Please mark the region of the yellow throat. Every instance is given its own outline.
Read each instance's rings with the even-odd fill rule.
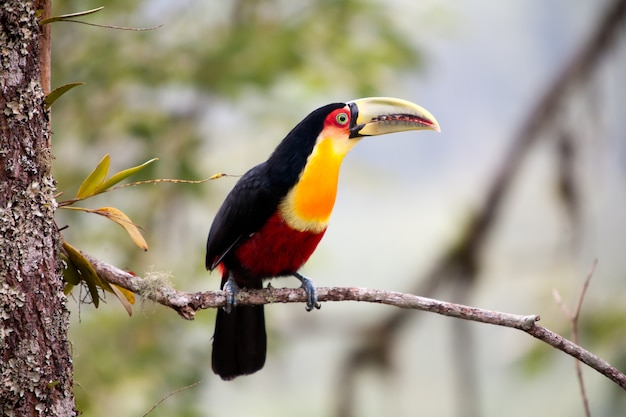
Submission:
[[[290,190],[279,206],[279,210],[286,223],[293,229],[304,232],[319,233],[326,229],[335,202],[340,166],[345,156],[358,140],[343,138],[339,139],[332,137],[321,137],[317,142],[296,185]]]

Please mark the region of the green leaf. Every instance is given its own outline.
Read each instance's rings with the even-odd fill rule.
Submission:
[[[94,170],[85,178],[76,194],[75,199],[84,199],[92,196],[100,192],[99,189],[105,181],[110,165],[110,157],[107,153],[102,159]]]
[[[76,82],[72,83],[69,83],[61,86],[55,89],[48,94],[46,96],[44,100],[45,106],[48,110],[54,102],[60,97],[68,91],[77,86],[86,84],[83,82]]]
[[[83,280],[86,284],[95,307],[99,307],[99,300],[98,287],[108,292],[113,293],[123,306],[129,315],[132,315],[132,306],[135,302],[134,294],[128,290],[110,283],[99,276],[88,259],[78,250],[65,241],[63,241],[63,247],[67,256],[61,255],[68,266],[67,271],[69,267],[73,268],[79,278],[70,282],[68,280],[63,290],[65,295],[69,294],[75,285],[79,284]]]
[[[70,294],[73,289],[75,285],[68,283],[66,283],[63,289],[63,292],[66,296]]]
[[[127,290],[110,283],[111,291],[118,299],[127,312],[129,316],[132,316],[132,305],[134,302],[134,294]]]
[[[65,267],[63,271],[63,275],[64,281],[72,286],[77,285],[81,282],[81,277],[79,272],[75,265],[68,258],[68,257],[61,253],[61,258],[63,261]]]
[[[108,282],[102,280],[97,273],[87,258],[85,258],[79,250],[75,248],[65,241],[63,241],[63,246],[68,258],[74,265],[81,275],[88,288],[90,294],[95,307],[99,307],[99,301],[98,286],[106,290],[113,292]]]
[[[103,6],[97,8],[85,11],[68,14],[50,17],[51,18],[43,19],[40,23],[40,25],[43,25],[59,21],[61,21],[75,18],[76,17],[84,16],[95,13],[103,9],[105,7]]]
[[[107,180],[98,188],[98,192],[102,192],[106,190],[127,178],[143,169],[154,162],[158,160],[158,158],[154,158],[138,166],[133,167],[120,171],[113,175]]]

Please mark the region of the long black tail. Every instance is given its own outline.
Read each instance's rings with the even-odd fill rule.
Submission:
[[[222,309],[218,309],[213,339],[212,362],[212,370],[226,381],[241,375],[251,374],[261,369],[265,364],[267,339],[266,335],[263,304],[259,306],[239,306],[232,309],[231,313],[227,313]]]

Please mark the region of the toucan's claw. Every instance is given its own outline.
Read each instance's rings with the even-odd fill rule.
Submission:
[[[237,306],[237,295],[240,289],[234,278],[232,272],[229,272],[229,277],[222,289],[226,294],[226,304],[223,309],[228,313],[231,313],[233,307]]]
[[[320,309],[321,305],[318,301],[318,296],[316,287],[312,280],[296,272],[294,276],[301,281],[301,286],[305,291],[307,296],[306,309],[307,311],[311,311],[315,308],[316,309]]]

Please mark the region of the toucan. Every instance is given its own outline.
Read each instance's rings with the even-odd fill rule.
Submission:
[[[409,101],[384,97],[369,97],[342,103],[332,103],[314,110],[292,129],[278,145],[268,159],[252,168],[241,177],[227,196],[215,217],[209,232],[206,249],[206,268],[210,271],[216,268],[221,272],[221,288],[226,294],[226,307],[217,311],[212,354],[212,370],[224,380],[256,372],[265,365],[267,339],[263,306],[239,306],[236,299],[238,288],[261,289],[264,279],[293,275],[300,280],[307,296],[306,309],[319,308],[316,288],[312,281],[298,272],[314,251],[326,231],[335,201],[341,163],[350,149],[363,137],[410,130],[425,130],[440,131],[438,122],[427,110]]]

